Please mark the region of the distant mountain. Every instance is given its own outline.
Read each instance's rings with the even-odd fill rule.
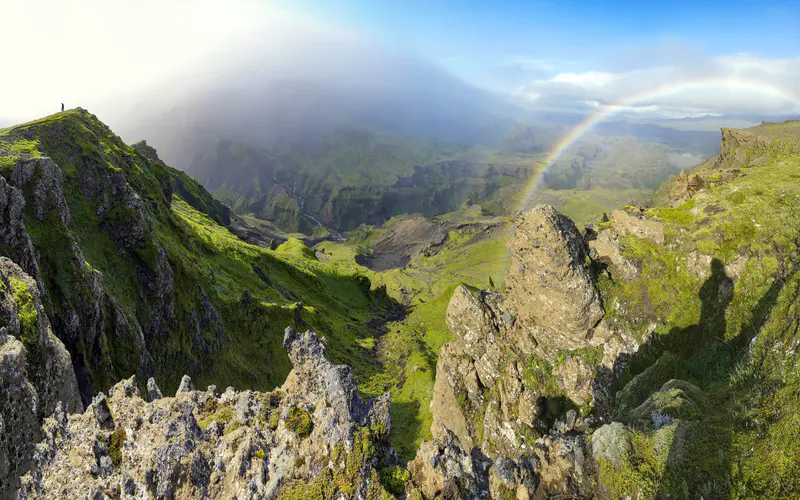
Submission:
[[[502,178],[526,179],[533,167],[490,158],[487,151],[532,155],[544,153],[556,135],[521,122],[528,113],[489,93],[470,86],[424,60],[361,49],[362,57],[332,53],[327,59],[314,56],[311,60],[328,60],[326,67],[315,71],[300,63],[294,66],[252,56],[246,61],[229,65],[194,91],[181,94],[165,91],[143,101],[134,113],[116,121],[123,137],[131,141],[146,137],[167,161],[197,178],[218,197],[236,210],[276,222],[286,230],[310,232],[319,223],[338,229],[352,229],[363,223],[378,224],[395,215],[417,210],[430,215],[456,210],[465,200],[480,201],[506,182]],[[298,49],[299,57],[312,57]]]
[[[614,121],[597,124],[596,131],[603,134],[618,136],[623,135],[632,135],[638,139],[643,140],[663,143],[672,147],[681,148],[700,155],[709,156],[716,154],[719,150],[720,131],[680,130],[649,123],[635,123],[623,121]]]

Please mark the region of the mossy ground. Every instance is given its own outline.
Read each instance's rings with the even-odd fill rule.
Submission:
[[[724,183],[710,185],[678,208],[658,207],[646,211],[648,216],[664,222],[666,244],[660,245],[631,236],[623,239],[624,256],[640,264],[642,271],[637,279],[600,281],[608,318],[632,332],[644,333],[656,325],[653,335],[630,361],[620,380],[615,419],[622,420],[655,392],[654,404],[675,420],[665,428],[655,430],[645,414],[638,417],[630,462],[620,470],[601,460],[599,480],[613,497],[791,498],[800,494],[797,415],[800,410],[795,346],[799,345],[797,307],[800,230],[800,156],[768,152],[743,167],[739,176]],[[704,400],[699,409],[676,392],[655,393],[669,379],[683,379],[701,388]],[[659,414],[662,424],[669,421]]]
[[[38,319],[38,313],[34,306],[34,300],[30,290],[25,282],[12,276],[9,281],[17,308],[17,314],[20,324],[21,341],[25,344],[28,349],[35,348],[39,340]]]

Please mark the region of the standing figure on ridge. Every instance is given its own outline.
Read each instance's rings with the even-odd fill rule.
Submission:
[[[63,113],[64,109],[64,104],[62,101],[61,106],[61,110]]]

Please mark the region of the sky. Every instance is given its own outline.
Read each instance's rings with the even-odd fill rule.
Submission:
[[[648,2],[637,1],[593,2],[556,1],[344,0],[227,0],[1,0],[4,26],[0,33],[4,74],[0,81],[0,126],[47,114],[64,101],[68,108],[77,103],[93,109],[112,109],[129,101],[137,92],[177,79],[190,83],[211,77],[210,62],[227,47],[238,46],[245,58],[247,44],[256,39],[278,51],[303,39],[335,40],[423,57],[468,83],[533,107],[617,108],[625,112],[673,117],[731,113],[800,113],[800,0],[765,3],[736,0]]]

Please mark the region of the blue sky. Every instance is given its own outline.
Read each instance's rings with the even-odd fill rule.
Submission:
[[[800,55],[800,2],[793,0],[765,4],[753,1],[597,1],[593,2],[507,1],[462,1],[410,0],[401,2],[341,0],[311,1],[290,2],[327,21],[361,31],[392,46],[409,50],[426,57],[461,77],[480,86],[497,87],[524,83],[525,78],[561,71],[619,71],[640,69],[653,63],[654,59],[673,58],[690,53],[696,56],[711,57],[745,53],[764,58],[792,58]]]

